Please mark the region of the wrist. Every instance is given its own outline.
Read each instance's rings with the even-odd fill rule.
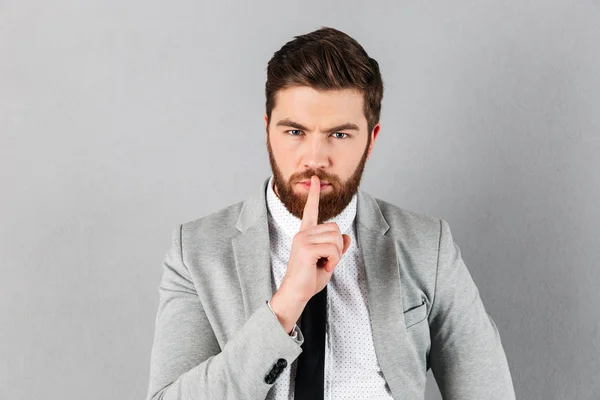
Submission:
[[[299,300],[292,294],[281,287],[275,294],[274,294],[269,303],[270,303],[271,308],[286,332],[291,335],[295,324],[305,307],[307,302]]]

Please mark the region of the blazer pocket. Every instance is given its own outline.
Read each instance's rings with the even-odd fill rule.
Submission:
[[[424,298],[421,304],[408,310],[403,313],[405,321],[405,327],[408,328],[422,321],[426,318],[427,314],[427,309],[426,304]]]

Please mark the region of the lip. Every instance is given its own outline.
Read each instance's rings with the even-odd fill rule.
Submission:
[[[302,181],[298,183],[303,186],[308,189],[309,189],[311,185],[311,181],[309,180],[305,180],[307,181]],[[320,186],[321,189],[325,187],[330,186],[330,184],[328,183],[321,183]]]

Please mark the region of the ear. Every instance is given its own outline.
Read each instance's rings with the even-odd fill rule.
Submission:
[[[265,131],[267,139],[268,139],[268,135],[269,121],[267,114],[265,112],[264,117],[265,127]]]
[[[264,116],[265,128],[265,133],[267,141],[268,141],[268,125],[269,123],[268,118],[265,112]]]
[[[380,124],[377,124],[374,128],[372,133],[371,134],[371,140],[368,151],[367,158],[368,159],[369,159],[374,145],[381,127]]]

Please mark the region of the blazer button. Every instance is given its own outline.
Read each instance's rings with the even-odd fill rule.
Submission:
[[[285,359],[281,358],[277,360],[276,366],[279,367],[277,368],[281,370],[287,366],[287,361]]]
[[[273,377],[269,374],[270,375],[265,376],[265,382],[268,384],[273,384],[275,382],[275,378]]]

